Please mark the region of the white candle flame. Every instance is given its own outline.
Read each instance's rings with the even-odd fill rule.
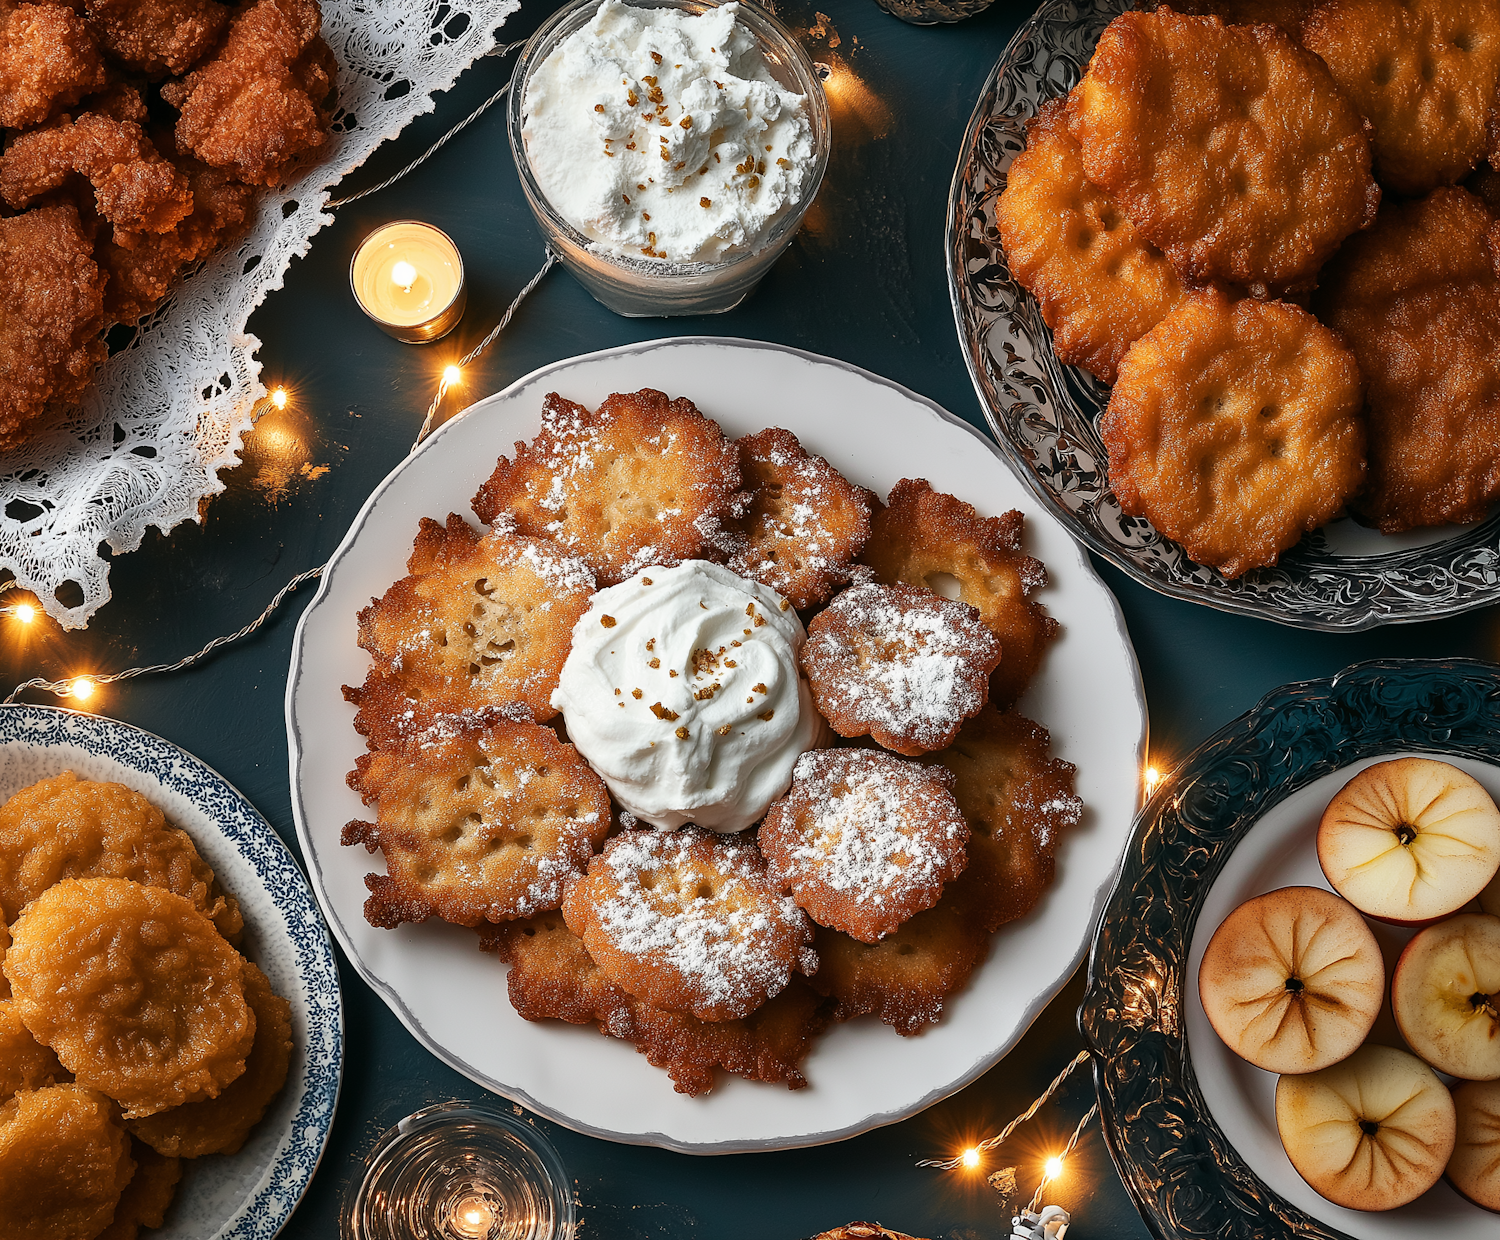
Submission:
[[[409,292],[418,278],[418,273],[414,266],[405,260],[399,260],[392,266],[392,280],[405,291]]]

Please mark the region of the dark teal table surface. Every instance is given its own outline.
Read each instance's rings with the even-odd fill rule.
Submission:
[[[267,414],[201,525],[185,525],[113,563],[112,598],[85,632],[64,634],[48,621],[24,648],[7,643],[3,680],[107,670],[174,659],[257,615],[284,581],[328,558],[368,493],[408,450],[443,365],[478,341],[542,261],[542,246],[520,192],[498,106],[404,182],[344,209],[252,319],[268,384],[285,384],[293,396],[285,412]],[[600,308],[562,271],[551,272],[487,356],[471,368],[449,411],[555,359],[651,337],[708,333],[774,340],[843,359],[895,379],[982,427],[983,422],[956,339],[944,272],[943,233],[947,193],[963,131],[986,75],[1030,7],[1003,1],[960,26],[921,29],[900,24],[866,0],[785,0],[776,7],[820,59],[838,65],[832,164],[807,226],[755,295],[732,313],[708,319],[623,320]],[[1029,1103],[1081,1046],[1074,1021],[1083,986],[1081,969],[1008,1057],[968,1089],[912,1119],[836,1145],[786,1153],[706,1158],[601,1142],[543,1122],[575,1181],[583,1235],[620,1240],[794,1240],[855,1219],[875,1219],[918,1236],[975,1239],[1008,1235],[1008,1218],[982,1178],[915,1168],[1001,1126]],[[1493,609],[1442,622],[1342,636],[1307,634],[1158,597],[1099,563],[1125,612],[1147,687],[1154,756],[1168,764],[1275,686],[1378,656],[1496,655],[1498,619]],[[282,706],[292,633],[312,587],[304,587],[260,633],[187,673],[141,679],[102,690],[95,708],[184,745],[240,787],[294,848]],[[421,1105],[483,1092],[425,1052],[347,966],[343,974],[348,1044],[340,1109],[320,1172],[283,1234],[289,1240],[334,1237],[340,1196],[364,1153],[385,1127]],[[446,229],[463,251],[471,290],[467,316],[454,337],[423,349],[391,342],[363,318],[348,293],[347,270],[355,244],[376,223],[421,218]],[[1147,1236],[1094,1128],[1048,1197],[1074,1212],[1074,1236],[1109,1240]],[[350,191],[388,176],[504,83],[511,62],[490,58],[472,67],[448,96],[345,183]],[[1084,1072],[1017,1136],[1009,1155],[1027,1191],[1093,1098]],[[529,0],[501,34],[516,39],[535,29],[552,5]]]

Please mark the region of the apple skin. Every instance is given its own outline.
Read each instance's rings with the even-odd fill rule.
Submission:
[[[1482,910],[1487,913],[1500,916],[1500,872],[1496,877],[1478,896],[1478,902]]]
[[[1396,964],[1391,990],[1393,1014],[1403,1037],[1416,1053],[1438,1071],[1467,1080],[1500,1080],[1500,918],[1484,913],[1459,914],[1420,931],[1407,945]]]
[[[1435,923],[1472,901],[1500,873],[1500,810],[1481,784],[1451,764],[1424,758],[1403,758],[1371,765],[1353,778],[1333,797],[1318,826],[1317,845],[1319,862],[1332,887],[1367,916],[1399,927],[1416,928]]]
[[[1458,1086],[1453,1092],[1457,1121],[1457,1142],[1447,1167],[1446,1178],[1455,1191],[1474,1204],[1500,1214],[1500,1081],[1471,1081]]]
[[[1302,1178],[1324,1198],[1346,1208],[1364,1211],[1392,1210],[1421,1196],[1442,1177],[1456,1144],[1456,1109],[1452,1096],[1431,1068],[1406,1051],[1370,1044],[1336,1065],[1312,1074],[1280,1076],[1276,1087],[1275,1108],[1278,1131],[1289,1160]]]
[[[1225,919],[1210,940],[1199,969],[1199,996],[1211,1024],[1229,1048],[1255,1066],[1275,1073],[1304,1073],[1326,1068],[1353,1053],[1364,1041],[1381,1010],[1385,991],[1385,969],[1378,942],[1359,912],[1343,899],[1319,887],[1286,887],[1244,902]]]

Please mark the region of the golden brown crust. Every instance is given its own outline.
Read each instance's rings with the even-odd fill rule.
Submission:
[[[856,1221],[827,1232],[821,1233],[811,1240],[918,1240],[918,1238],[889,1229],[877,1223],[862,1222]]]
[[[1112,488],[1125,513],[1147,517],[1159,532],[1181,543],[1189,556],[1232,579],[1257,566],[1271,565],[1304,534],[1334,518],[1365,483],[1365,439],[1360,368],[1338,337],[1303,310],[1284,302],[1230,301],[1221,291],[1209,290],[1188,297],[1128,353],[1101,426]]]
[[[823,458],[807,454],[791,431],[769,428],[736,441],[743,484],[751,495],[748,514],[736,524],[743,543],[729,558],[728,567],[739,575],[757,580],[780,592],[799,610],[822,606],[836,589],[849,583],[857,571],[853,563],[870,535],[870,514],[878,504],[871,492],[850,482]]]
[[[1182,284],[1162,252],[1144,240],[1114,200],[1085,177],[1081,149],[1068,129],[1066,101],[1050,99],[1028,124],[1026,148],[1010,163],[1006,188],[996,207],[996,223],[1011,273],[1036,299],[1060,361],[1082,367],[1107,384],[1114,383],[1120,360],[1131,343],[1155,325],[1182,296]]]
[[[1177,0],[1168,6],[1180,13],[1217,16],[1227,25],[1253,25],[1259,23],[1269,23],[1279,27],[1293,39],[1300,39],[1301,25],[1313,6],[1314,0]],[[1138,6],[1150,10],[1163,7],[1159,2]]]
[[[997,517],[980,517],[974,507],[946,493],[934,492],[925,479],[902,479],[891,489],[887,507],[876,515],[863,560],[874,569],[878,582],[931,588],[944,575],[957,579],[959,600],[977,609],[984,624],[1001,640],[1002,658],[990,680],[989,700],[1002,707],[1019,698],[1037,669],[1045,649],[1058,633],[1058,623],[1030,596],[1047,584],[1046,566],[1022,551],[1023,515],[1016,509]]]
[[[130,67],[154,77],[184,74],[215,46],[233,10],[215,0],[86,0],[90,25],[112,57]]]
[[[1318,270],[1346,236],[1373,220],[1379,201],[1364,120],[1340,93],[1323,62],[1271,25],[1225,26],[1218,18],[1181,15],[1164,6],[1153,13],[1125,12],[1108,26],[1069,105],[1070,129],[1080,143],[1087,178],[1115,197],[1145,239],[1161,248],[1184,279],[1193,285],[1221,279],[1270,295],[1310,288]]]
[[[51,1049],[37,1042],[25,1025],[13,1000],[0,1000],[0,1103],[7,1101],[18,1092],[41,1088],[72,1079]]]
[[[1351,240],[1326,272],[1314,305],[1316,312],[1348,341],[1368,384],[1370,484],[1354,507],[1359,514],[1386,533],[1450,522],[1464,523],[1480,519],[1500,493],[1500,282],[1497,278],[1494,223],[1480,200],[1459,187],[1437,189],[1421,201],[1389,204],[1371,231]]]
[[[359,644],[371,654],[375,664],[365,690],[383,701],[387,694],[373,686],[373,680],[393,681],[401,696],[458,711],[491,705],[519,707],[515,713],[543,722],[557,713],[550,700],[569,650],[573,625],[586,610],[594,587],[593,575],[581,561],[561,553],[557,545],[500,528],[482,536],[456,514],[449,514],[446,526],[423,517],[408,564],[409,573],[358,614]],[[403,712],[361,709],[355,727],[379,744],[392,742],[389,732]]]
[[[1494,0],[1320,0],[1306,19],[1302,32],[1303,43],[1324,60],[1342,91],[1370,122],[1375,176],[1389,191],[1414,197],[1463,178],[1486,154],[1490,145],[1489,127],[1500,81],[1500,5]]]
[[[967,904],[987,932],[1026,914],[1034,907],[1054,877],[1056,853],[1064,832],[1078,825],[1083,805],[1074,792],[1075,766],[1051,756],[1049,731],[1014,711],[1001,712],[990,705],[966,722],[952,746],[923,760],[949,769],[956,778],[955,798],[972,832],[968,845],[968,865],[960,881],[967,894]]]
[[[140,1141],[131,1141],[130,1153],[137,1169],[122,1193],[112,1221],[95,1240],[135,1240],[142,1228],[156,1228],[162,1225],[182,1175],[182,1166],[179,1158],[162,1156]]]
[[[606,787],[573,746],[561,742],[547,726],[483,716],[442,716],[395,746],[361,756],[349,782],[367,803],[377,804],[377,823],[352,822],[344,829],[343,842],[383,851],[388,875],[369,875],[365,916],[372,925],[388,928],[433,916],[464,926],[515,918],[558,907],[566,884],[580,875],[610,828],[610,806]]]
[[[913,915],[937,903],[945,886],[964,870],[969,829],[956,803],[948,773],[873,750],[849,749],[812,750],[798,759],[790,791],[771,807],[757,834],[771,881],[788,891],[818,924],[837,929],[865,943],[879,942]]]
[[[553,539],[591,566],[601,587],[619,583],[650,564],[671,566],[692,558],[722,561],[731,546],[724,526],[743,504],[737,451],[713,421],[703,416],[688,398],[670,399],[660,391],[645,389],[635,393],[610,395],[594,413],[551,392],[544,399],[540,432],[530,443],[516,443],[514,462],[503,456],[472,502],[478,519],[492,525],[508,512],[522,534]]]
[[[19,129],[42,123],[57,106],[68,106],[107,85],[108,73],[94,35],[81,15],[65,4],[8,4],[0,10],[0,128]]]

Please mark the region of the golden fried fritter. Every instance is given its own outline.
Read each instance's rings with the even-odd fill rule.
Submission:
[[[1077,825],[1083,805],[1074,792],[1075,766],[1051,756],[1048,730],[1013,711],[1001,712],[989,706],[965,723],[952,746],[923,760],[946,767],[956,777],[955,798],[972,832],[968,845],[968,865],[959,881],[966,893],[964,903],[987,932],[1030,912],[1053,879],[1056,852],[1063,832]]]
[[[1416,196],[1464,177],[1488,152],[1500,78],[1500,0],[1319,0],[1303,26],[1303,43],[1323,59],[1342,91],[1370,122],[1375,176],[1388,190],[1404,196]]]
[[[823,605],[836,589],[849,583],[858,570],[853,563],[870,534],[870,514],[879,504],[869,491],[848,481],[823,458],[808,455],[793,432],[769,427],[736,441],[742,480],[751,497],[748,514],[736,524],[744,542],[729,558],[728,567],[738,575],[762,582],[781,593],[799,610]]]
[[[108,85],[108,73],[94,36],[81,16],[65,5],[48,3],[0,5],[0,128],[21,129],[43,122],[56,106],[67,106]]]
[[[839,1021],[870,1013],[908,1037],[940,1019],[947,997],[962,988],[989,951],[989,935],[963,899],[964,885],[961,877],[942,901],[911,918],[895,932],[875,944],[862,943],[834,929],[819,928],[815,941],[821,965],[809,982],[814,990],[836,1000],[835,1016]]]
[[[6,273],[0,285],[0,418],[0,452],[10,451],[34,435],[50,413],[63,411],[82,394],[104,356],[102,297],[105,278],[91,255],[91,246],[72,204],[39,208],[0,220],[0,269]]]
[[[1494,225],[1481,200],[1459,187],[1438,188],[1421,201],[1388,204],[1372,231],[1352,239],[1328,269],[1314,304],[1317,314],[1347,340],[1368,383],[1370,483],[1354,508],[1385,533],[1445,523],[1478,521],[1500,493],[1500,282],[1497,278]]]
[[[1147,517],[1159,532],[1181,543],[1189,556],[1231,578],[1275,561],[1304,534],[1330,521],[1360,489],[1365,479],[1365,429],[1360,413],[1363,395],[1359,366],[1337,336],[1304,311],[1285,302],[1231,301],[1218,290],[1191,295],[1128,352],[1100,429],[1109,453],[1109,480],[1125,513]]]
[[[845,737],[869,736],[885,748],[910,756],[945,747],[954,738],[963,720],[978,711],[987,699],[990,675],[1002,661],[1001,643],[983,623],[976,607],[940,596],[924,586],[869,583],[847,589],[812,620],[799,659],[819,712],[836,732]]]
[[[1251,25],[1259,23],[1269,23],[1279,27],[1294,39],[1300,39],[1301,25],[1313,6],[1314,0],[1177,0],[1167,6],[1181,13],[1218,16],[1226,25]],[[1160,4],[1143,4],[1139,7],[1153,9],[1164,6]]]
[[[3,910],[0,910],[0,1000],[10,999],[10,992],[8,980],[4,977],[3,970],[4,957],[11,941],[8,927],[4,919]]]
[[[689,1014],[707,1022],[743,1018],[785,987],[794,968],[806,974],[817,967],[809,948],[813,930],[803,911],[768,884],[764,861],[751,840],[686,827],[674,832],[630,830],[614,836],[589,864],[587,875],[567,888],[563,904],[564,918],[608,979],[654,1007]]]
[[[215,53],[184,78],[164,85],[161,98],[181,110],[175,133],[179,149],[247,184],[271,186],[279,182],[296,161],[323,146],[329,131],[338,64],[320,35],[321,13],[316,0],[248,0],[234,11],[226,37]]]
[[[1219,279],[1243,285],[1259,296],[1306,289],[1345,236],[1372,222],[1379,202],[1364,119],[1340,93],[1323,62],[1271,25],[1225,27],[1217,17],[1184,16],[1163,7],[1154,13],[1125,12],[1108,26],[1069,105],[1070,130],[1081,145],[1086,176],[1117,200],[1143,237],[1163,251],[1186,281],[1197,284]]]
[[[136,1165],[136,1170],[122,1193],[112,1221],[95,1240],[135,1240],[142,1228],[161,1227],[182,1175],[181,1161],[174,1157],[164,1157],[140,1141],[132,1140],[129,1152]]]
[[[23,1022],[14,1002],[0,999],[0,1102],[6,1101],[20,1091],[37,1089],[70,1080],[69,1076],[51,1049],[37,1042]]]
[[[120,63],[153,77],[184,74],[214,47],[228,20],[231,9],[215,0],[87,0],[86,9],[90,23],[108,53]]]
[[[609,395],[594,413],[551,392],[544,399],[540,432],[530,443],[516,442],[514,463],[503,456],[473,500],[473,510],[482,522],[493,525],[508,512],[522,534],[552,538],[591,567],[601,587],[619,583],[648,565],[672,566],[689,559],[723,560],[731,546],[724,525],[743,503],[737,451],[715,422],[703,416],[690,400],[643,388],[637,393]]]
[[[70,771],[22,788],[0,807],[0,915],[13,921],[26,905],[60,880],[82,878],[121,878],[164,888],[191,901],[230,941],[238,938],[244,923],[236,900],[221,893],[211,868],[202,860],[188,834],[167,824],[162,812],[141,795],[118,783],[82,780]]]
[[[1157,323],[1182,296],[1182,285],[1166,257],[1142,238],[1116,202],[1085,178],[1081,149],[1068,129],[1066,101],[1056,99],[1047,102],[1028,124],[1026,148],[1010,163],[1006,187],[996,207],[996,223],[1011,273],[1037,300],[1060,361],[1085,368],[1106,384],[1114,382],[1119,361],[1131,343]]]
[[[115,1122],[113,1105],[102,1094],[79,1085],[67,1084],[20,1093],[0,1107],[0,1240],[94,1240],[109,1223],[135,1168],[125,1131]]]
[[[243,961],[193,903],[169,891],[119,878],[60,881],[39,895],[12,926],[13,942],[3,963],[17,1009],[38,1040],[51,1047],[80,1083],[98,1089],[121,1104],[128,1119],[148,1115],[191,1101],[214,1097],[243,1072],[254,1039],[255,1016],[244,1000]]]
[[[446,527],[424,517],[408,565],[409,574],[359,614],[359,644],[374,657],[374,676],[398,679],[406,696],[456,711],[490,704],[521,707],[525,715],[542,722],[557,714],[550,700],[570,647],[573,625],[585,612],[594,589],[594,576],[582,561],[564,554],[555,544],[500,528],[482,537],[457,514],[450,514]],[[355,728],[369,735],[381,721],[363,711]]]
[[[1500,218],[1500,172],[1488,165],[1482,165],[1465,183],[1465,187],[1480,198],[1493,216]]]
[[[863,559],[875,571],[876,581],[938,589],[946,576],[957,582],[959,600],[977,609],[984,624],[1000,639],[1003,657],[990,679],[989,701],[1003,707],[1018,698],[1036,672],[1046,648],[1058,633],[1058,623],[1030,596],[1047,584],[1046,566],[1022,551],[1023,513],[1013,509],[997,517],[982,517],[968,504],[947,493],[935,492],[925,479],[902,479],[891,489],[886,509],[877,513]]]
[[[365,917],[373,925],[386,928],[435,916],[463,926],[522,917],[559,906],[567,883],[580,876],[612,825],[607,788],[572,745],[563,744],[547,726],[496,718],[448,716],[393,747],[361,756],[349,782],[367,803],[377,803],[377,823],[352,822],[344,828],[343,843],[382,849],[389,874],[368,876]]]
[[[943,768],[925,766],[874,750],[845,748],[809,751],[798,758],[790,791],[772,806],[758,831],[758,841],[772,883],[785,890],[818,924],[839,930],[867,944],[880,941],[915,914],[937,903],[945,887],[964,870],[969,829],[954,798],[952,776]]]
[[[610,1036],[633,1042],[653,1065],[667,1070],[677,1092],[697,1096],[713,1088],[715,1067],[754,1081],[784,1083],[793,1090],[808,1084],[798,1067],[814,1039],[831,1021],[833,1007],[794,974],[785,989],[741,1020],[710,1022],[653,1008],[611,983],[594,962],[582,940],[570,931],[560,913],[545,913],[531,919],[482,930],[482,944],[511,966],[506,985],[513,1006],[526,1020],[559,1019],[576,1024],[593,1023]]]
[[[286,1081],[292,1048],[291,1011],[289,1001],[275,994],[263,971],[251,961],[244,962],[244,997],[255,1017],[254,1041],[243,1072],[214,1099],[193,1102],[144,1118],[126,1121],[129,1131],[159,1154],[171,1158],[195,1158],[214,1153],[233,1154],[238,1152]]]

